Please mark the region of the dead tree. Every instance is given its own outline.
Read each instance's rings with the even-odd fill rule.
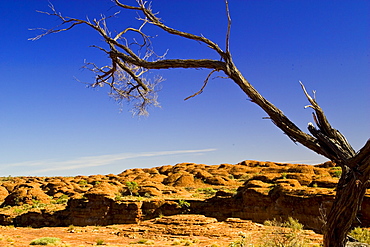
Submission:
[[[342,168],[342,174],[338,184],[334,203],[327,217],[324,228],[324,247],[341,247],[345,245],[346,235],[350,229],[360,207],[366,190],[369,185],[370,171],[370,138],[366,143],[357,153],[342,134],[331,126],[323,111],[314,98],[308,94],[303,84],[301,83],[302,88],[310,104],[308,107],[313,108],[313,116],[315,124],[309,123],[308,128],[310,134],[304,132],[300,129],[279,109],[263,97],[247,80],[238,69],[234,63],[229,50],[229,42],[231,21],[229,13],[227,0],[225,1],[228,24],[225,49],[221,49],[219,45],[204,36],[195,35],[172,28],[163,23],[152,10],[150,5],[142,0],[137,0],[138,6],[131,6],[123,4],[118,0],[114,0],[116,5],[125,11],[136,11],[141,13],[141,25],[137,28],[127,28],[112,35],[107,26],[106,21],[109,17],[103,17],[98,20],[84,20],[67,17],[57,12],[51,4],[51,12],[42,12],[48,15],[60,18],[61,24],[55,28],[49,29],[31,40],[36,40],[48,34],[66,31],[79,25],[86,25],[98,32],[107,44],[109,48],[99,48],[109,56],[111,64],[99,67],[92,63],[86,65],[96,73],[96,81],[90,85],[93,87],[107,85],[110,89],[111,95],[117,99],[130,101],[136,100],[137,114],[145,114],[148,105],[157,105],[155,85],[161,81],[161,77],[150,79],[145,76],[146,71],[175,68],[201,68],[211,70],[200,90],[188,99],[201,93],[207,84],[211,75],[216,72],[223,72],[225,76],[238,85],[243,92],[256,104],[266,112],[273,123],[279,128],[293,141],[301,144],[317,153],[326,157]],[[167,59],[163,56],[156,55],[153,50],[150,37],[145,34],[144,29],[145,25],[152,25],[164,31],[169,35],[173,35],[196,41],[204,44],[219,55],[220,60],[204,59]],[[137,34],[142,41],[135,40],[130,43],[128,34]]]

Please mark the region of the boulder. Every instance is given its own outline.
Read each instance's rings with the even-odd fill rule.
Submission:
[[[0,186],[0,202],[4,201],[4,200],[9,194],[8,190],[4,187],[1,185]]]
[[[16,186],[13,190],[4,200],[3,205],[15,206],[20,205],[26,204],[45,203],[50,203],[50,197],[40,188],[39,184],[35,183],[23,183],[25,184],[20,184]]]

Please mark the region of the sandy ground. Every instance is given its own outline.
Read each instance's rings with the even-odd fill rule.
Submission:
[[[195,215],[179,215],[175,216],[168,216],[158,219],[142,222],[139,224],[133,224],[102,226],[96,226],[78,227],[74,226],[66,227],[56,227],[34,228],[20,227],[2,226],[0,234],[0,246],[14,246],[19,247],[28,246],[32,240],[43,237],[53,237],[60,238],[63,242],[57,246],[83,247],[100,245],[111,246],[184,246],[193,246],[226,247],[231,243],[243,240],[249,243],[260,241],[263,239],[276,237],[276,234],[281,234],[282,230],[276,227],[266,226],[245,220],[235,219],[230,219],[224,222],[218,222],[214,219]],[[304,238],[314,246],[322,241],[322,235],[316,234],[312,231],[304,231],[299,235]]]

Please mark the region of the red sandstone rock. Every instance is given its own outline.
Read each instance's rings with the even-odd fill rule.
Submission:
[[[244,161],[235,165],[228,164],[214,165],[209,165],[189,163],[181,163],[174,166],[166,166],[143,169],[129,169],[119,174],[67,177],[44,178],[40,177],[18,177],[0,183],[0,201],[2,194],[6,196],[4,205],[17,205],[23,203],[30,203],[34,200],[47,203],[50,195],[56,198],[67,194],[70,198],[66,209],[54,212],[29,212],[16,217],[4,215],[2,222],[14,222],[14,224],[39,226],[46,225],[83,225],[96,224],[100,225],[120,223],[136,223],[143,219],[150,219],[163,215],[176,215],[184,212],[199,214],[223,220],[233,218],[251,219],[258,222],[274,218],[285,219],[289,216],[295,218],[308,227],[315,229],[320,229],[321,225],[319,209],[329,210],[335,194],[334,187],[338,179],[331,176],[337,176],[337,169],[333,163],[329,162],[315,166],[253,161]],[[134,201],[135,197],[124,198],[119,200],[113,199],[116,195],[126,190],[126,182],[138,182],[138,193],[145,201]],[[370,195],[366,196],[359,217],[364,226],[370,226]],[[207,192],[212,192],[213,198],[200,199],[196,196],[203,195]],[[238,188],[238,192],[235,196],[231,189]],[[184,200],[189,204],[182,202],[182,207],[179,199]]]
[[[91,194],[104,196],[112,198],[116,198],[114,197],[120,192],[121,188],[122,187],[115,186],[105,181],[96,184],[90,189],[85,193],[85,196],[91,195]]]
[[[39,184],[33,183],[24,183],[16,186],[13,190],[4,200],[4,205],[8,205],[13,206],[25,204],[44,203],[49,203],[50,199],[48,195],[44,193],[44,192],[39,186]]]
[[[8,190],[4,187],[0,186],[0,201],[3,201],[9,194]]]

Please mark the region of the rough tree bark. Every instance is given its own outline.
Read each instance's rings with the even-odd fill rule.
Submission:
[[[307,92],[303,84],[301,83],[302,88],[310,104],[308,107],[314,109],[313,116],[316,127],[311,123],[307,124],[310,135],[302,131],[279,109],[259,94],[238,70],[229,51],[229,38],[231,22],[227,0],[225,0],[228,23],[225,50],[220,49],[219,45],[204,37],[180,31],[166,25],[152,12],[151,7],[141,0],[137,0],[138,6],[123,5],[119,0],[115,0],[116,5],[125,10],[134,10],[143,13],[142,24],[139,28],[127,28],[113,36],[108,30],[106,22],[109,17],[103,17],[99,20],[90,21],[66,17],[57,11],[50,5],[52,12],[41,12],[49,15],[58,17],[62,22],[58,27],[48,30],[30,40],[36,40],[46,35],[68,30],[80,24],[86,25],[97,31],[104,39],[110,49],[98,48],[107,54],[111,61],[111,65],[99,67],[92,63],[85,65],[96,73],[96,81],[90,85],[93,87],[106,85],[110,87],[112,96],[119,100],[138,101],[136,105],[139,114],[146,114],[146,108],[150,105],[156,105],[156,96],[155,85],[161,81],[160,77],[154,78],[154,82],[144,76],[147,71],[155,69],[184,68],[203,68],[212,70],[205,80],[202,88],[188,99],[201,93],[207,84],[211,74],[218,72],[222,72],[240,87],[245,94],[268,114],[271,121],[287,135],[292,140],[301,144],[317,153],[330,159],[342,168],[342,174],[338,184],[335,201],[327,217],[327,222],[323,229],[325,247],[341,247],[345,246],[346,235],[350,229],[360,207],[366,190],[369,185],[370,171],[370,138],[360,151],[356,153],[342,134],[337,130],[331,127],[323,111],[314,99]],[[194,40],[204,44],[209,48],[213,50],[220,56],[221,60],[201,59],[165,59],[165,56],[156,56],[152,49],[150,39],[143,31],[145,24],[153,25],[172,35],[180,36],[186,39]],[[125,37],[129,32],[136,34],[142,38],[142,42],[129,43]],[[142,48],[146,51],[144,55],[140,56]],[[140,49],[134,50],[134,45]]]

